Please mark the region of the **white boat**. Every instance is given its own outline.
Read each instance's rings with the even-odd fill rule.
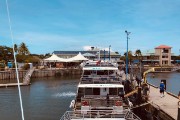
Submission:
[[[76,99],[72,101],[70,107],[72,107],[74,111],[68,111],[62,116],[61,120],[81,120],[81,119],[85,120],[94,119],[105,120],[112,119],[117,120],[115,119],[122,120],[139,120],[141,119],[137,116],[130,110],[131,104],[124,96],[124,84],[123,86],[122,81],[121,77],[117,76],[118,70],[117,64],[114,63],[97,61],[98,62],[86,62],[83,67],[83,73],[81,77],[80,81],[77,87],[77,92]]]

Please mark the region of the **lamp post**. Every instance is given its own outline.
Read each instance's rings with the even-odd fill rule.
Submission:
[[[110,49],[111,45],[109,45],[109,62],[110,60]]]
[[[126,78],[127,80],[128,67],[128,41],[129,37],[128,37],[130,33],[130,31],[129,33],[126,29],[125,32],[127,36],[127,46],[126,59]]]

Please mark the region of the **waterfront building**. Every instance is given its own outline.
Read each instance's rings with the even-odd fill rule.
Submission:
[[[91,50],[83,51],[54,51],[53,54],[55,54],[60,57],[63,58],[70,58],[75,56],[80,53],[85,57],[91,60],[99,60],[99,58],[102,60],[109,60],[109,51],[105,50],[101,50],[97,48],[92,47]],[[117,52],[112,52],[111,50],[110,55],[111,62],[112,61],[119,61],[120,59],[120,54]],[[100,55],[99,53],[100,51]]]
[[[155,55],[158,55],[159,57],[159,65],[162,66],[170,66],[171,64],[171,49],[172,47],[164,45],[161,45],[155,48]]]
[[[171,62],[172,62],[171,58],[172,56],[171,49],[172,47],[165,45],[161,45],[159,46],[154,48],[154,51],[148,51],[144,54],[142,56],[142,60],[145,65],[161,66],[171,66]]]

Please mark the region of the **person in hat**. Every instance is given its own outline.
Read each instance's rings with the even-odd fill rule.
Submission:
[[[163,81],[161,81],[160,86],[160,94],[161,98],[164,97],[165,83],[164,85]]]

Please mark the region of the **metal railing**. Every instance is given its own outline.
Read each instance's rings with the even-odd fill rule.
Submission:
[[[122,78],[120,77],[115,76],[111,76],[105,77],[101,76],[99,77],[82,77],[81,79],[81,83],[86,84],[98,84],[96,83],[101,84],[107,84],[108,82],[108,84],[112,83],[113,84],[118,84],[116,83],[122,84]]]
[[[115,106],[117,101],[120,101],[122,104],[123,106],[123,104],[122,100],[118,97],[113,97],[113,99],[106,100],[108,99],[104,98],[101,98],[97,96],[92,96],[97,99],[91,99],[91,96],[86,96],[85,95],[86,98],[81,98],[81,104],[84,100],[85,101],[87,102],[89,106],[93,107],[97,107],[95,108],[100,107],[105,107],[103,108],[111,107]],[[87,97],[88,97],[90,98],[88,99]]]
[[[142,120],[132,112],[131,111],[127,109],[128,110],[123,110],[122,112],[118,112],[115,110],[84,110],[70,111],[64,112],[66,113],[62,116],[60,120],[66,120],[77,119],[92,118],[124,118],[126,120]]]

